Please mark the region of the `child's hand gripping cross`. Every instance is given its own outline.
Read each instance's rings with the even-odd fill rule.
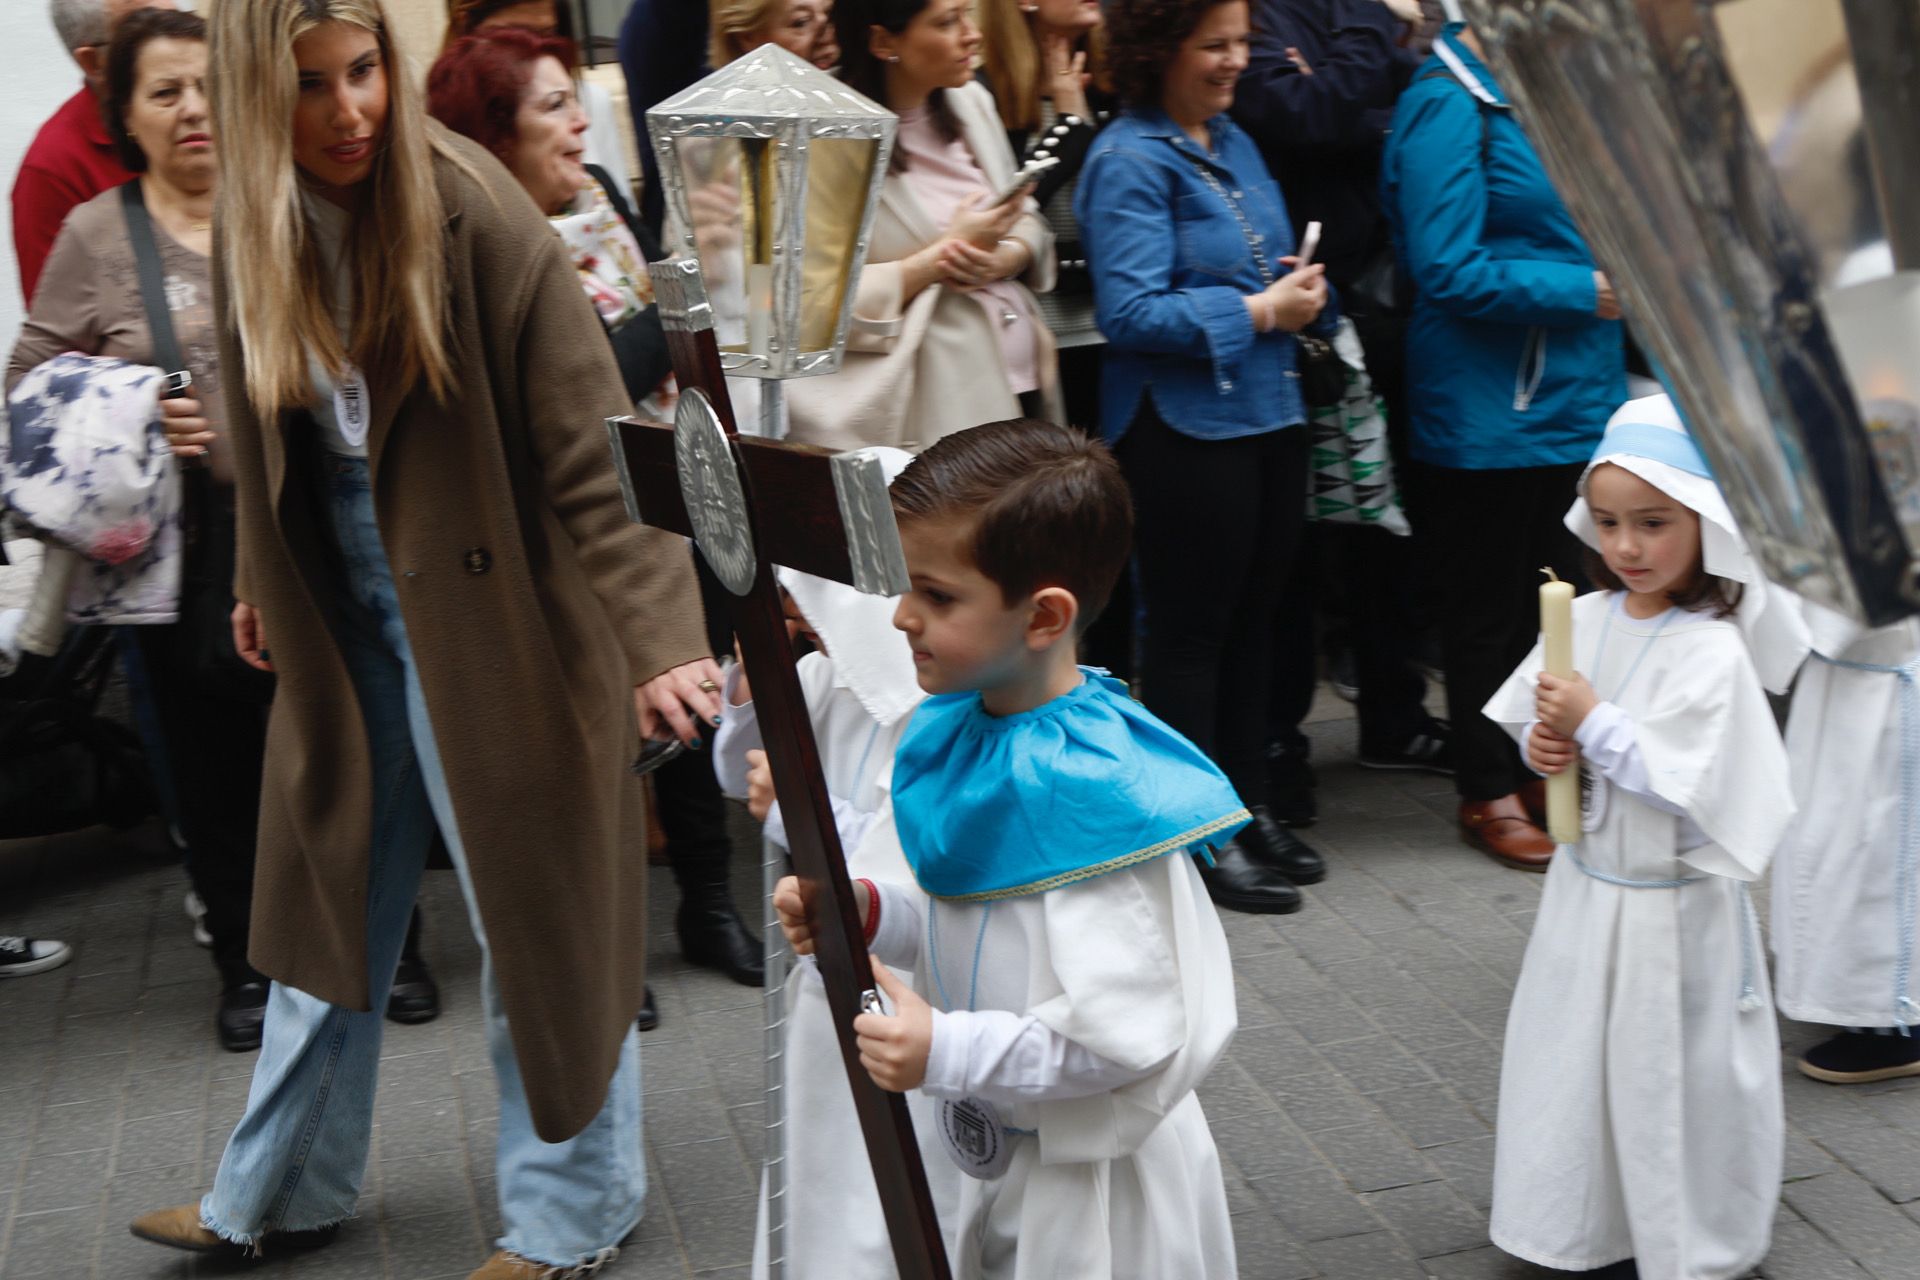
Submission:
[[[929,1004],[901,981],[877,958],[871,959],[875,982],[894,1007],[894,1014],[863,1013],[853,1023],[861,1064],[878,1086],[896,1093],[919,1087],[924,1082],[932,1041],[932,1011]],[[813,955],[815,949],[813,935],[797,878],[789,876],[779,881],[772,898],[785,936],[797,956]],[[867,884],[856,880],[853,886],[859,916],[869,916],[871,893]]]
[[[1577,672],[1569,678],[1543,672],[1537,677],[1536,698],[1536,722],[1527,744],[1529,762],[1536,772],[1551,776],[1563,772],[1574,764],[1579,754],[1573,736],[1599,701],[1587,678]]]

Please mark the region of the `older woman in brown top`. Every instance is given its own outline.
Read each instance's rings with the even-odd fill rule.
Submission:
[[[122,163],[133,172],[152,223],[178,347],[194,382],[187,396],[162,402],[176,457],[204,472],[188,475],[186,595],[227,592],[233,571],[233,463],[225,441],[208,258],[217,167],[205,91],[207,53],[205,20],[191,13],[146,9],[123,20],[107,53],[105,111]],[[235,1052],[257,1049],[267,993],[266,979],[246,961],[269,684],[252,688],[221,676],[212,648],[224,640],[219,629],[193,626],[187,608],[180,623],[129,628],[165,746],[165,767],[189,853],[186,864],[223,986],[216,1024],[222,1045]],[[64,223],[7,369],[8,389],[35,366],[63,352],[77,351],[144,364],[157,363],[120,187],[75,208]],[[406,975],[410,983],[391,1011],[409,1022],[438,1012],[431,979],[418,957],[416,928]],[[215,622],[232,604],[228,596],[209,610]]]

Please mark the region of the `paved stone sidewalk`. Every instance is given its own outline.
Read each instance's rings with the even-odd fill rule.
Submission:
[[[1485,1241],[1501,1025],[1541,883],[1472,854],[1452,838],[1446,779],[1358,770],[1348,723],[1315,725],[1324,819],[1313,833],[1333,867],[1302,913],[1284,919],[1226,916],[1238,973],[1241,1034],[1202,1094],[1225,1160],[1243,1275],[1251,1280],[1471,1280],[1555,1275],[1505,1259]],[[185,880],[147,831],[0,846],[0,930],[68,938],[80,951],[70,967],[0,986],[0,1277],[170,1278],[214,1274],[214,1269],[131,1239],[124,1225],[139,1210],[183,1201],[204,1191],[245,1094],[253,1058],[220,1052],[210,1026],[216,985],[179,907]],[[491,1158],[496,1112],[476,1007],[477,958],[451,876],[429,876],[427,949],[444,986],[447,1013],[429,1026],[389,1028],[362,1212],[331,1249],[264,1268],[309,1280],[462,1278],[484,1255],[496,1223]],[[748,1275],[761,1125],[758,994],[684,965],[673,951],[671,881],[657,872],[652,979],[664,1021],[642,1041],[651,1195],[637,1238],[605,1275],[624,1280]],[[1787,1073],[1787,1184],[1767,1280],[1913,1280],[1920,1275],[1920,1081],[1843,1091]],[[1813,1029],[1787,1025],[1789,1050],[1811,1042]],[[758,882],[742,858],[741,886]]]

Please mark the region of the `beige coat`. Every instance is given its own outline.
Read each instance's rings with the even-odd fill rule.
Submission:
[[[442,156],[433,161],[444,206],[457,398],[441,407],[423,390],[373,380],[368,447],[376,510],[442,760],[534,1122],[541,1138],[557,1142],[581,1130],[601,1108],[622,1040],[642,1001],[645,866],[640,783],[627,772],[637,741],[631,686],[704,654],[701,607],[687,549],[679,537],[631,524],[621,501],[603,419],[627,408],[611,349],[560,241],[519,185],[483,149],[434,127],[481,177],[478,183]],[[229,382],[228,419],[236,462],[239,556],[234,594],[258,607],[279,680],[267,742],[250,960],[269,976],[342,1006],[369,1009],[365,930],[372,802],[366,729],[326,616],[339,592],[328,566],[330,536],[312,498],[314,427],[303,413],[263,422],[249,408],[237,375]],[[224,273],[214,274],[221,367],[243,368]]]
[[[897,172],[885,180],[871,233],[868,261],[859,278],[843,365],[836,374],[790,381],[786,390],[791,438],[839,450],[883,444],[917,451],[950,434],[987,422],[1018,416],[1020,409],[1006,376],[998,338],[986,310],[965,293],[936,284],[905,301],[901,260],[936,240],[945,230],[928,216]],[[946,93],[967,146],[995,188],[1012,178],[1016,162],[989,91],[973,82]],[[1010,234],[1029,248],[1033,262],[1022,278],[1025,286],[1043,292],[1052,289],[1056,273],[1052,231],[1032,200]],[[1036,361],[1052,417],[1060,418],[1053,338],[1029,298],[1036,339]]]

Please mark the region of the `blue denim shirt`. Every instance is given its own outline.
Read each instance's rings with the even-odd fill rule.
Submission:
[[[1289,269],[1278,260],[1294,251],[1293,234],[1281,194],[1250,137],[1224,114],[1209,121],[1213,152],[1202,149],[1160,110],[1132,109],[1102,131],[1080,176],[1074,206],[1093,280],[1098,324],[1109,343],[1102,376],[1101,434],[1110,442],[1122,437],[1147,392],[1167,424],[1196,439],[1224,439],[1270,432],[1301,424],[1306,416],[1295,365],[1297,343],[1287,332],[1256,333],[1243,299],[1266,286],[1231,204],[1237,204],[1276,278]],[[1312,331],[1329,332],[1337,314],[1332,297]],[[1200,175],[1202,166],[1217,178],[1225,199]]]

